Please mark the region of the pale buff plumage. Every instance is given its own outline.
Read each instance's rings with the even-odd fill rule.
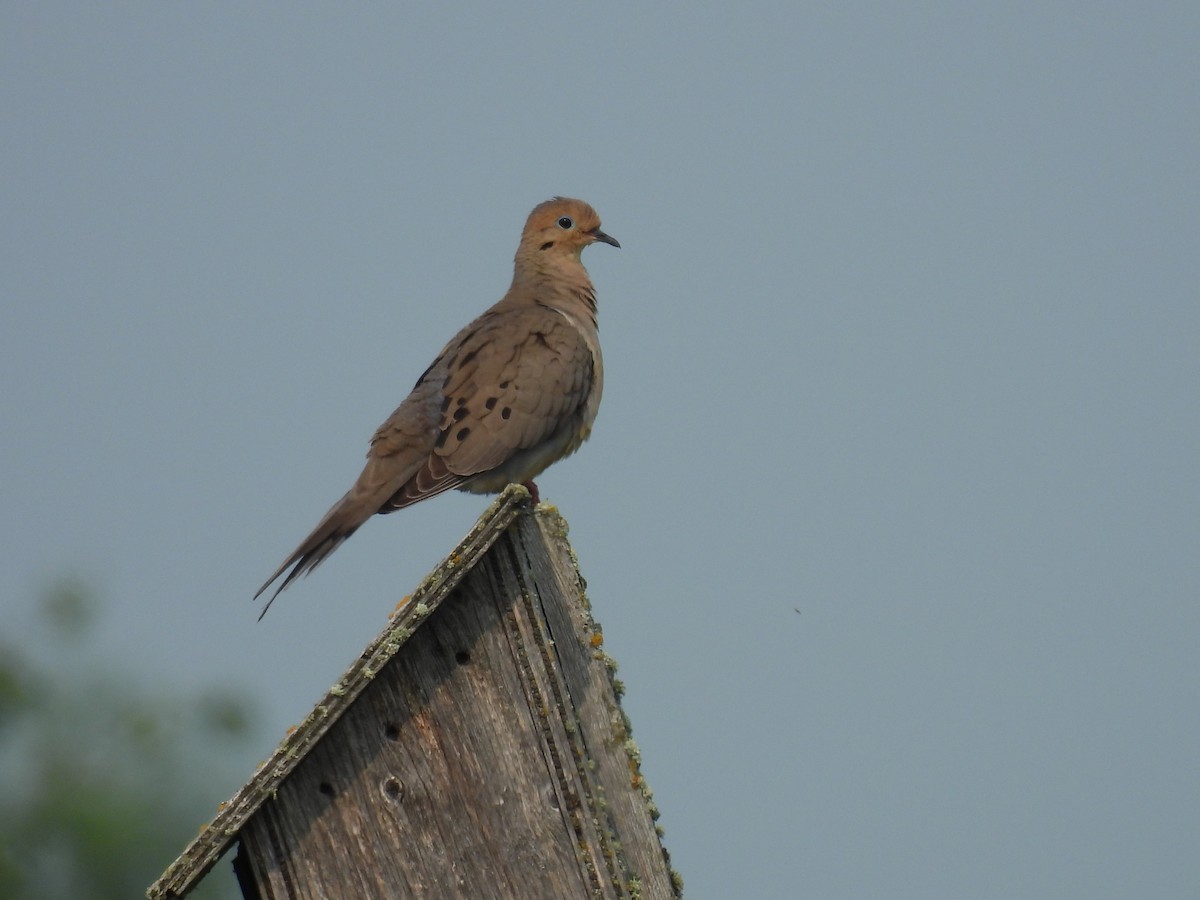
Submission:
[[[537,497],[532,479],[552,463],[575,451],[589,435],[601,398],[603,369],[598,334],[595,290],[581,261],[582,248],[599,241],[619,248],[619,243],[600,229],[600,219],[591,206],[577,199],[556,198],[538,205],[528,217],[515,258],[513,282],[505,297],[456,334],[419,379],[410,394],[373,435],[366,465],[355,484],[257,592],[256,599],[291,566],[262,613],[292,581],[316,567],[373,514],[391,512],[452,488],[479,493],[499,492],[509,483],[525,483]]]

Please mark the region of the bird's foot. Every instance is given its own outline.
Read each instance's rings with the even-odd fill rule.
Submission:
[[[540,502],[540,496],[538,488],[533,479],[523,482],[523,486],[527,489],[531,497],[531,504],[536,507]]]

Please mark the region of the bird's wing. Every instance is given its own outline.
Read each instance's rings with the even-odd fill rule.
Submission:
[[[390,508],[400,508],[504,466],[517,453],[555,446],[563,429],[573,426],[594,385],[595,367],[592,351],[576,325],[560,313],[544,306],[529,306],[490,312],[467,328],[424,377],[440,377],[440,417],[432,447],[423,464],[386,504]],[[406,442],[402,421],[384,424],[373,439],[372,456],[398,452]]]

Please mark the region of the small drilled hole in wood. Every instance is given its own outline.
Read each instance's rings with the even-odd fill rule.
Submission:
[[[403,799],[403,786],[401,782],[398,778],[392,776],[385,779],[382,784],[382,791],[385,797],[391,800],[399,802]]]
[[[387,739],[394,741],[399,739],[400,735],[400,727],[395,723],[389,722],[385,724],[384,730],[384,734]]]
[[[321,794],[330,797],[336,796],[333,786],[328,782],[319,782],[318,790]]]
[[[455,659],[460,665],[464,665],[470,662],[470,655],[468,651],[462,650],[464,651],[458,651],[455,655]]]

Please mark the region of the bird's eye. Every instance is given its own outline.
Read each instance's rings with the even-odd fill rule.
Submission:
[[[557,221],[558,226],[564,230],[568,230],[573,227],[574,223],[570,217],[564,216]]]

